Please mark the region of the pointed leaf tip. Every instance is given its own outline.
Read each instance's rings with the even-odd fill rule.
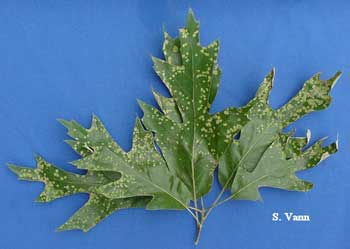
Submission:
[[[195,18],[193,11],[190,8],[187,16],[187,20],[185,28],[190,34],[197,33],[195,36],[196,38],[196,40],[198,40],[199,24],[199,23]]]
[[[36,154],[35,152],[34,157],[37,163],[44,161],[45,161],[41,155],[37,153]]]
[[[333,88],[339,79],[341,77],[342,73],[343,72],[339,71],[329,80],[333,83],[332,84],[331,88]]]
[[[308,145],[311,139],[312,135],[312,134],[310,129],[307,129],[306,136],[307,141],[306,139],[307,143]]]
[[[276,71],[275,67],[273,67],[270,72],[270,74],[274,80],[274,78],[276,73]]]
[[[336,148],[337,152],[339,148],[339,133],[337,133],[337,137],[335,142]]]
[[[98,116],[94,113],[92,115],[91,122],[92,124],[101,123],[102,123]]]
[[[140,99],[136,99],[136,100],[138,104],[141,108],[142,110],[143,106],[145,106],[146,104],[146,103]]]
[[[10,170],[15,174],[18,176],[19,176],[20,172],[20,167],[17,166],[13,164],[7,163],[9,164],[6,164],[9,169]]]
[[[70,126],[72,122],[62,118],[58,118],[60,119],[57,119],[58,122],[66,128],[69,129],[69,125]]]
[[[189,7],[188,12],[187,18],[192,18],[194,21],[195,19],[194,13],[192,8],[190,8]]]

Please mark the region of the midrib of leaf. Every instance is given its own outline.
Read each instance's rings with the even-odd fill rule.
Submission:
[[[194,65],[194,60],[193,49],[193,45],[191,42],[191,61],[192,61],[191,65],[192,85],[192,103],[193,120],[193,125],[192,148],[191,163],[192,175],[192,184],[194,204],[196,209],[197,209],[197,204],[196,187],[194,167],[194,158],[196,131],[195,129],[196,125],[195,105],[194,107],[195,99],[195,88]],[[196,216],[198,215],[196,210]]]
[[[192,139],[192,149],[191,160],[192,180],[193,195],[195,207],[197,210],[197,200],[196,191],[195,172],[195,168],[194,159],[196,144],[195,145],[196,139],[196,128],[197,118],[195,104],[195,86],[196,78],[194,72],[194,60],[193,43],[190,43],[191,49],[191,71],[192,91],[192,103],[193,123],[193,127],[192,132],[193,130]],[[207,96],[206,100],[209,100],[209,98],[211,91],[212,80],[210,80]],[[202,140],[201,136],[199,140]]]

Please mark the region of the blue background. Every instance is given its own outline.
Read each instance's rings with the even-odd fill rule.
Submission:
[[[85,125],[89,125],[92,113],[96,113],[123,148],[130,149],[134,117],[141,114],[136,102],[136,97],[154,104],[150,88],[163,89],[152,68],[150,55],[161,56],[162,25],[174,36],[183,25],[188,8],[192,7],[202,26],[201,36],[204,45],[217,38],[221,41],[220,65],[223,71],[221,85],[213,109],[217,111],[229,106],[240,106],[252,98],[261,80],[272,67],[276,67],[277,75],[271,98],[273,107],[279,107],[295,94],[307,78],[321,70],[324,80],[340,69],[345,73],[331,93],[334,99],[330,108],[303,118],[291,126],[302,136],[309,127],[313,133],[313,140],[329,135],[332,141],[339,132],[340,151],[317,168],[299,175],[315,183],[314,189],[307,193],[284,192],[279,190],[263,189],[264,203],[239,201],[228,203],[215,210],[205,224],[199,248],[276,249],[306,248],[337,249],[350,248],[349,230],[350,184],[350,154],[349,150],[350,124],[349,112],[350,104],[350,1],[287,1],[258,0],[232,1],[99,1],[2,1],[0,4],[0,166],[0,249],[81,249],[139,248],[146,249],[182,249],[193,248],[194,226],[192,219],[186,212],[165,211],[124,210],[110,216],[88,234],[77,231],[58,233],[53,231],[86,201],[87,196],[81,195],[61,199],[49,204],[40,204],[32,202],[42,189],[42,184],[21,182],[5,167],[7,162],[34,166],[33,153],[38,152],[48,160],[66,169],[75,170],[67,162],[79,158],[63,141],[66,131],[55,119],[60,118],[75,119]],[[311,223],[271,222],[272,212],[287,212],[311,215]],[[217,183],[210,196],[215,195],[219,189]]]

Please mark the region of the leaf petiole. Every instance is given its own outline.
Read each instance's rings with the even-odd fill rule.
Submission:
[[[189,209],[193,210],[200,213],[203,213],[207,210],[200,209],[193,207],[189,207]]]

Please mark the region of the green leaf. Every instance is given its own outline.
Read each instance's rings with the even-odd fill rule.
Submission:
[[[78,211],[63,225],[58,230],[79,229],[85,231],[90,229],[103,219],[115,211],[124,208],[141,207],[145,207],[151,198],[144,196],[133,197],[113,200],[107,198],[98,192],[98,187],[105,185],[120,179],[121,175],[119,172],[111,171],[88,171],[85,175],[75,174],[64,171],[45,161],[40,156],[36,156],[37,166],[35,169],[13,165],[8,166],[21,180],[38,181],[45,183],[45,189],[36,200],[40,202],[48,202],[66,196],[79,193],[86,193],[90,194],[89,201]],[[59,120],[68,130],[68,134],[75,140],[68,140],[67,142],[75,150],[84,157],[90,156],[97,151],[103,148],[107,148],[124,157],[129,160],[127,155],[121,149],[113,140],[97,117],[93,116],[91,128],[86,129],[74,121]],[[138,153],[134,153],[130,159],[137,160]]]
[[[263,154],[252,173],[243,167],[238,168],[233,182],[230,189],[232,193],[231,198],[234,199],[257,200],[261,199],[258,189],[261,187],[271,187],[294,191],[307,191],[311,189],[313,185],[310,183],[299,179],[295,174],[298,171],[308,169],[316,166],[319,162],[337,151],[336,142],[326,147],[321,147],[321,142],[317,143],[308,150],[297,157],[287,159],[286,153],[283,150],[283,145],[277,140],[271,144]],[[224,160],[222,165],[225,164]]]
[[[219,113],[209,114],[210,107],[215,97],[219,84],[221,72],[217,64],[217,59],[219,44],[217,40],[205,48],[199,44],[199,25],[190,10],[185,28],[180,29],[179,38],[171,38],[166,32],[163,48],[165,60],[153,58],[155,71],[169,90],[171,98],[166,98],[155,93],[156,99],[162,111],[140,101],[140,105],[144,112],[143,122],[147,128],[155,133],[156,141],[160,148],[170,170],[180,178],[192,192],[192,199],[195,200],[204,195],[210,190],[213,178],[213,173],[217,165],[220,156],[230,142],[230,137],[237,133],[246,120],[245,109],[229,108]]]
[[[186,209],[190,198],[190,193],[185,185],[175,176],[169,171],[165,162],[155,148],[152,133],[144,130],[139,120],[137,120],[135,126],[133,137],[133,146],[130,152],[122,154],[116,153],[108,147],[94,147],[95,152],[91,155],[83,158],[72,163],[80,169],[86,169],[90,171],[113,171],[121,173],[121,178],[116,181],[110,183],[99,187],[97,191],[108,198],[115,199],[126,198],[140,196],[153,196],[152,200],[147,205],[147,209]]]
[[[308,113],[326,108],[330,103],[331,98],[329,94],[332,87],[336,82],[340,75],[338,72],[336,75],[328,80],[321,80],[319,74],[316,75],[306,82],[304,86],[294,98],[278,110],[273,110],[266,99],[257,98],[257,100],[248,112],[249,121],[242,128],[239,139],[233,140],[231,145],[227,149],[220,161],[219,172],[219,180],[224,189],[228,188],[232,191],[231,199],[250,199],[252,200],[261,199],[258,191],[259,187],[270,187],[281,188],[290,190],[305,191],[309,190],[312,185],[298,179],[295,175],[296,171],[303,170],[314,166],[327,156],[337,151],[336,142],[326,147],[321,146],[322,141],[318,142],[308,150],[303,153],[303,149],[307,144],[309,140],[309,135],[304,138],[295,138],[288,134],[283,134],[283,128],[304,115]],[[265,80],[273,84],[273,74],[270,73]]]
[[[120,174],[115,172],[89,172],[84,175],[75,174],[64,171],[45,161],[39,156],[36,157],[37,165],[36,169],[18,166],[10,164],[9,167],[21,180],[34,181],[39,181],[45,183],[44,191],[41,193],[37,199],[38,202],[49,202],[62,197],[79,193],[89,193],[90,195],[89,201],[64,224],[60,228],[60,230],[79,229],[85,231],[87,231],[96,225],[96,224],[116,210],[124,208],[139,207],[144,207],[150,199],[146,197],[130,198],[115,200],[110,200],[95,192],[96,187],[102,185],[107,184],[120,178]]]
[[[35,169],[10,164],[9,167],[13,172],[17,174],[20,180],[39,181],[45,183],[45,189],[36,200],[40,202],[47,202],[69,195],[80,193],[88,193],[94,190],[95,186],[106,184],[110,182],[112,177],[116,180],[120,178],[120,173],[110,172],[108,175],[109,179],[102,173],[89,172],[85,175],[74,174],[60,169],[49,163],[43,160],[40,156],[36,156],[37,166]]]

